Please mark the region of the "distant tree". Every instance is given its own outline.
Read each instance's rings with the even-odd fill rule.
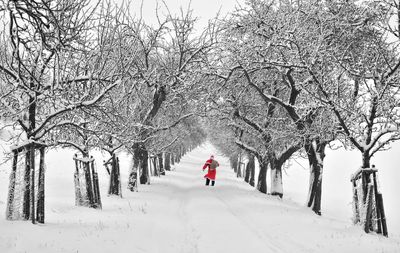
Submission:
[[[166,130],[176,125],[184,119],[193,114],[184,110],[177,110],[180,99],[183,94],[191,91],[190,75],[202,55],[206,53],[209,43],[204,37],[195,37],[193,27],[195,20],[190,11],[182,12],[180,16],[167,15],[164,20],[160,20],[156,28],[146,25],[143,21],[130,17],[127,11],[121,20],[123,27],[120,31],[126,46],[123,50],[125,58],[133,68],[129,82],[124,84],[127,93],[115,95],[124,96],[126,108],[120,111],[122,119],[120,128],[125,135],[124,139],[130,135],[131,149],[133,153],[133,165],[131,169],[130,181],[137,180],[132,176],[138,171],[142,171],[140,181],[143,185],[149,183],[149,177],[147,167],[148,153],[152,139],[156,138],[159,131]],[[165,108],[173,111],[176,115],[169,113],[169,120],[164,120]]]

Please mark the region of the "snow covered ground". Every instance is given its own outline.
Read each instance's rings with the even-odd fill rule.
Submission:
[[[236,178],[229,166],[228,160],[219,156],[212,146],[207,144],[194,150],[185,156],[175,170],[160,178],[152,178],[151,185],[140,185],[139,192],[132,193],[126,190],[126,185],[129,157],[121,154],[121,168],[123,183],[123,198],[106,196],[108,177],[105,170],[101,165],[102,158],[100,153],[96,154],[103,205],[103,211],[74,206],[73,170],[72,151],[60,149],[47,152],[46,193],[46,225],[35,225],[22,221],[6,221],[4,217],[8,184],[9,165],[1,165],[0,173],[0,252],[38,252],[42,253],[69,252],[147,252],[180,253],[203,252],[207,253],[218,252],[240,253],[251,252],[372,252],[400,252],[400,237],[389,229],[391,236],[387,238],[374,234],[365,234],[360,227],[353,226],[347,216],[341,216],[327,210],[329,214],[319,217],[296,201],[304,201],[303,196],[295,191],[296,187],[303,187],[303,177],[308,173],[289,170],[284,182],[287,192],[284,200],[261,194],[241,180]],[[216,158],[222,165],[218,170],[216,187],[205,187],[201,166],[211,153],[217,154]]]

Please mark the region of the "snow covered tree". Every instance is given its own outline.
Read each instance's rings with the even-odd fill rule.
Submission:
[[[303,89],[304,85],[312,81],[312,77],[302,61],[303,54],[307,56],[307,60],[313,60],[318,59],[319,55],[309,53],[317,48],[308,38],[312,35],[312,31],[317,29],[315,23],[306,18],[312,19],[316,15],[308,15],[314,5],[300,2],[279,1],[279,5],[273,1],[249,1],[247,6],[238,10],[230,20],[224,24],[223,48],[227,48],[221,55],[226,58],[221,60],[221,64],[216,66],[226,66],[213,71],[215,74],[227,80],[234,78],[238,75],[242,77],[242,82],[256,91],[263,101],[267,104],[273,104],[276,110],[283,111],[282,116],[292,121],[297,131],[296,135],[302,140],[297,149],[303,146],[310,162],[310,193],[307,203],[316,213],[320,213],[320,206],[323,162],[325,146],[335,138],[336,125],[329,111],[316,99]],[[273,154],[270,158],[272,165],[281,165]]]
[[[0,66],[0,78],[2,82],[2,88],[0,94],[2,106],[0,110],[1,115],[15,126],[21,135],[15,136],[15,144],[22,140],[34,143],[45,140],[52,132],[56,132],[62,127],[77,123],[72,119],[64,117],[74,110],[91,107],[101,101],[107,93],[121,82],[120,70],[116,64],[111,64],[112,49],[117,48],[111,40],[102,40],[107,36],[98,21],[106,19],[98,6],[87,1],[27,1],[21,1],[2,1],[0,9],[1,18],[4,22],[6,28],[1,31]],[[32,162],[26,165],[25,190],[28,197],[30,187],[33,187],[34,166]],[[35,154],[35,149],[27,151],[27,160]],[[26,212],[25,218],[33,215],[33,210],[30,214]],[[34,195],[30,194],[32,204]],[[25,202],[30,200],[26,197]],[[29,183],[29,174],[31,178]]]
[[[291,42],[296,45],[296,49],[293,53],[298,62],[298,68],[303,68],[308,74],[306,81],[300,82],[300,88],[310,94],[312,98],[333,114],[340,129],[339,133],[347,139],[350,144],[362,153],[362,168],[370,168],[370,160],[373,155],[391,142],[398,139],[398,77],[399,57],[397,50],[399,39],[393,39],[390,34],[396,34],[396,29],[390,29],[390,22],[396,12],[388,11],[388,6],[386,2],[366,1],[362,3],[335,1],[309,3],[305,1],[292,7],[299,11],[305,13],[298,23],[297,27],[304,27],[304,33],[291,33]]]
[[[5,7],[1,13],[7,22],[8,29],[3,30],[0,68],[1,77],[4,83],[1,100],[3,116],[16,122],[25,134],[25,139],[39,140],[57,125],[66,124],[66,122],[57,122],[57,117],[72,110],[93,105],[104,97],[105,93],[114,87],[119,83],[115,69],[106,64],[104,60],[107,48],[112,46],[90,37],[90,30],[94,24],[94,10],[87,1],[77,3],[73,1],[48,1],[42,2],[32,1],[4,2]]]
[[[147,25],[141,20],[133,18],[126,11],[121,19],[122,28],[119,32],[125,46],[122,50],[124,58],[133,67],[129,74],[129,82],[123,84],[126,93],[115,95],[126,97],[120,101],[124,101],[125,108],[119,112],[122,119],[120,130],[125,135],[124,139],[129,137],[131,144],[130,148],[133,154],[133,166],[131,170],[130,184],[137,180],[132,176],[138,171],[143,171],[139,179],[142,184],[149,184],[149,176],[147,168],[148,153],[152,139],[157,137],[157,133],[175,126],[184,119],[192,115],[192,113],[182,114],[186,111],[178,110],[181,98],[186,93],[190,93],[192,84],[188,73],[194,69],[196,64],[209,47],[209,43],[205,36],[195,37],[193,27],[195,20],[192,16],[191,11],[187,11],[176,17],[169,14],[155,27]],[[168,120],[163,120],[163,108],[173,109],[176,114]],[[121,99],[113,98],[118,101]]]

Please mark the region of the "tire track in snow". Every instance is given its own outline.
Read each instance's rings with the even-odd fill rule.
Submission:
[[[289,253],[293,252],[293,245],[297,248],[301,248],[301,252],[315,252],[313,249],[307,248],[304,245],[294,241],[286,236],[282,235],[279,237],[284,238],[284,241],[280,242],[276,240],[276,237],[262,231],[250,221],[249,221],[239,212],[228,203],[225,199],[220,196],[222,194],[219,192],[214,195],[227,207],[227,210],[233,215],[244,225],[257,236],[260,240],[264,242],[269,242],[265,245],[274,252],[283,253]],[[286,245],[288,245],[288,241],[292,245],[288,248]],[[279,231],[271,231],[276,233]]]
[[[197,253],[199,252],[198,243],[198,239],[199,237],[196,230],[190,223],[190,221],[187,210],[187,206],[189,201],[188,198],[188,194],[184,194],[180,193],[181,196],[178,209],[178,213],[180,217],[182,220],[184,229],[185,237],[185,242],[189,242],[187,243],[189,244],[183,243],[181,251],[183,253]]]

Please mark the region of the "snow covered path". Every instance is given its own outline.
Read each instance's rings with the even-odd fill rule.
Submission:
[[[179,165],[165,177],[152,178],[152,185],[140,186],[138,194],[123,190],[123,199],[106,196],[107,178],[104,170],[98,165],[103,205],[103,211],[74,206],[74,199],[72,173],[73,164],[61,164],[54,156],[48,160],[47,183],[46,224],[34,226],[25,221],[9,222],[0,217],[0,252],[97,252],[124,252],[203,253],[289,252],[400,252],[400,241],[395,238],[385,238],[376,235],[363,233],[361,228],[352,226],[349,221],[343,221],[316,216],[306,208],[292,202],[261,194],[234,176],[227,159],[220,157],[210,145],[206,145],[193,151],[184,157]],[[205,187],[201,166],[212,152],[221,165],[218,169],[216,187]],[[5,199],[4,191],[6,182],[5,176],[0,175],[1,199]],[[127,168],[126,164],[122,166],[123,178],[126,178]],[[5,203],[0,201],[0,211],[4,213]]]

